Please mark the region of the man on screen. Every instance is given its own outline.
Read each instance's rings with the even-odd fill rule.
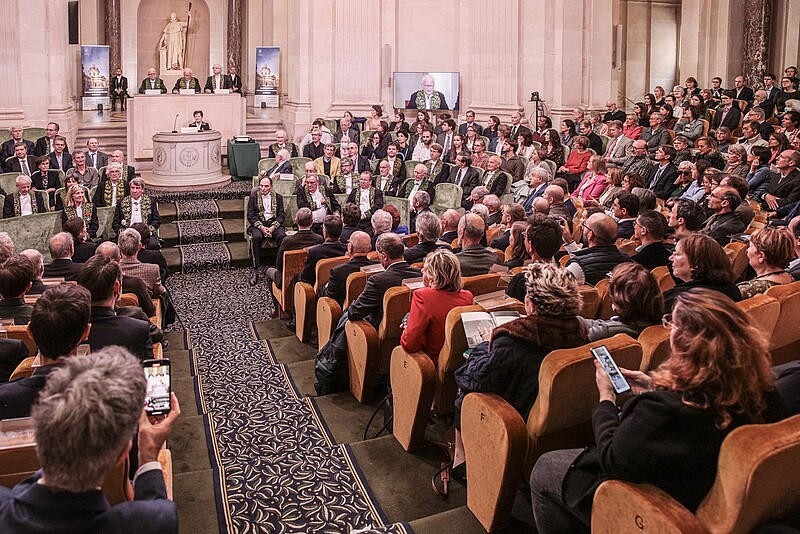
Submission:
[[[434,90],[435,86],[435,81],[433,77],[429,75],[422,76],[421,85],[422,89],[413,93],[409,98],[408,109],[443,110],[448,110],[449,108],[443,93]]]

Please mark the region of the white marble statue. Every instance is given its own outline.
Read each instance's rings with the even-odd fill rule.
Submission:
[[[170,15],[170,21],[164,28],[159,45],[160,52],[161,71],[181,71],[184,67],[184,45],[185,41],[184,37],[187,26],[187,22],[178,21],[176,13],[172,12]]]

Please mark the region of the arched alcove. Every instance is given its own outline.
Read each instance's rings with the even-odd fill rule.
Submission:
[[[181,0],[141,0],[138,7],[137,42],[137,79],[143,80],[149,67],[155,67],[159,72],[159,43],[164,29],[170,20],[170,13],[175,12],[180,21],[186,22],[188,2]],[[192,0],[192,13],[188,35],[185,66],[192,68],[196,77],[203,83],[210,68],[210,24],[209,7],[204,0]]]

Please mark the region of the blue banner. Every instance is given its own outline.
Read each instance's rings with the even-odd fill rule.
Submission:
[[[83,86],[83,97],[87,98],[98,97],[109,97],[109,91],[110,76],[109,67],[109,46],[91,45],[81,45],[82,70]]]

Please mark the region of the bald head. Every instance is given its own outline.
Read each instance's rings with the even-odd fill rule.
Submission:
[[[549,213],[550,207],[548,200],[542,197],[538,197],[533,200],[532,207],[534,212],[539,213],[546,215],[550,214]]]
[[[590,216],[586,221],[585,226],[591,232],[587,237],[590,246],[606,246],[613,245],[616,241],[618,230],[617,223],[609,216],[603,213],[597,213]]]
[[[564,190],[560,186],[556,185],[550,185],[546,187],[543,197],[548,200],[549,204],[553,204],[562,203],[564,198]]]
[[[480,215],[472,213],[466,213],[461,219],[459,223],[458,230],[459,236],[462,246],[467,246],[480,243],[485,231],[485,224],[483,219]]]
[[[101,254],[108,257],[117,262],[120,258],[120,253],[119,248],[114,242],[106,241],[99,244],[95,251],[95,254]]]
[[[442,232],[457,230],[458,226],[461,216],[456,210],[452,209],[448,209],[441,215]]]
[[[362,231],[354,231],[351,235],[348,241],[351,246],[350,257],[363,256],[367,255],[371,250],[371,239],[369,235]]]

